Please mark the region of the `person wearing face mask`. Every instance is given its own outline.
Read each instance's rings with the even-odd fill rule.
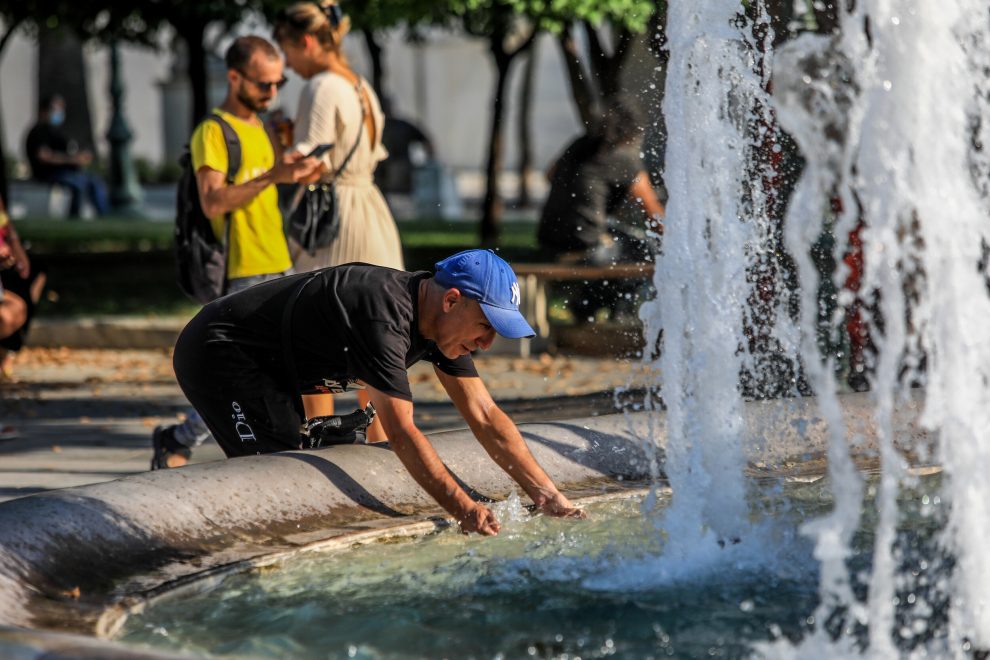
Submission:
[[[26,137],[26,151],[33,178],[38,181],[67,187],[71,194],[69,216],[75,218],[80,217],[83,198],[88,198],[98,215],[104,215],[110,210],[105,184],[97,175],[85,169],[93,162],[93,154],[89,150],[76,148],[74,142],[67,137],[62,129],[65,119],[66,106],[63,98],[58,94],[40,100],[38,120]]]
[[[173,362],[178,383],[229,458],[354,442],[352,419],[364,410],[342,417],[306,416],[300,394],[365,387],[372,405],[363,423],[365,427],[376,410],[390,446],[410,474],[468,532],[495,535],[500,525],[490,509],[472,499],[449,472],[424,434],[416,426],[407,369],[421,359],[432,363],[439,382],[488,454],[517,482],[544,514],[570,517],[583,515],[558,489],[536,461],[512,420],[496,405],[473,364],[472,351],[488,349],[497,334],[510,338],[531,337],[534,333],[519,310],[519,285],[510,265],[490,250],[468,250],[439,261],[434,272],[410,272],[358,263],[320,269],[267,282],[210,303],[185,326],[176,343]],[[306,435],[299,433],[302,420],[306,418]]]

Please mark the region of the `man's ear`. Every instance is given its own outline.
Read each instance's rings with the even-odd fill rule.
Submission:
[[[444,292],[443,301],[443,312],[448,312],[461,301],[462,295],[457,288],[450,288]]]

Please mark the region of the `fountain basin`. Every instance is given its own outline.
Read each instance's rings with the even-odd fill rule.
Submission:
[[[348,545],[385,534],[420,533],[439,524],[441,511],[413,481],[392,453],[375,446],[346,446],[314,451],[245,458],[127,477],[117,481],[35,495],[0,504],[0,625],[14,627],[17,635],[28,629],[111,637],[126,612],[152,597],[183,585],[285,558],[289,554],[336,544]],[[650,464],[643,438],[663,447],[663,415],[642,412],[520,426],[537,460],[570,497],[640,489],[649,482]],[[748,403],[745,408],[747,454],[752,475],[802,475],[823,473],[826,432],[812,398]],[[433,434],[430,438],[444,462],[464,485],[482,497],[504,499],[514,484],[487,456],[467,430]],[[845,422],[863,468],[873,463],[874,434],[869,397],[853,394],[842,397]],[[896,411],[895,432],[909,446],[924,446],[928,439],[917,424],[918,404],[910,401]],[[13,633],[0,631],[0,642]]]

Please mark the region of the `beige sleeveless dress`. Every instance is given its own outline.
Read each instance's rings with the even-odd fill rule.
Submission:
[[[309,79],[301,94],[294,130],[295,150],[307,154],[318,144],[331,143],[335,146],[322,158],[329,172],[328,179],[336,172],[361,133],[360,141],[344,172],[335,181],[340,212],[341,224],[339,236],[330,246],[319,249],[312,257],[290,238],[289,245],[296,273],[354,262],[361,262],[404,270],[400,239],[394,219],[381,192],[374,183],[373,173],[378,163],[389,155],[381,143],[384,118],[378,98],[370,86],[361,78],[358,83],[367,91],[375,126],[376,137],[371,141],[362,121],[361,104],[358,88],[342,76],[332,72],[323,72]]]

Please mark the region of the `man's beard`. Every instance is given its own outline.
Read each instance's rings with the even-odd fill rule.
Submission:
[[[239,90],[237,95],[238,101],[251,110],[256,113],[262,112],[266,110],[271,99],[260,100],[249,97],[243,91]]]

